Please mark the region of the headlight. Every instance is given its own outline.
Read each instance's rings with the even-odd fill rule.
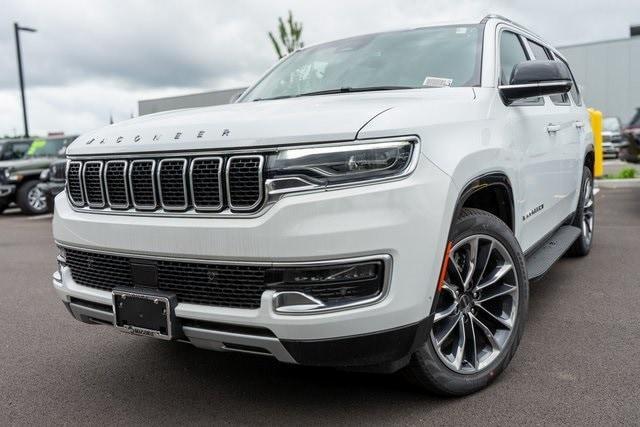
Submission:
[[[8,180],[11,174],[10,170],[7,168],[2,171],[3,177],[6,179],[4,180]]]
[[[39,178],[40,178],[40,181],[48,181],[50,176],[50,170],[48,169],[46,169],[42,171]]]
[[[377,142],[367,142],[344,145],[327,145],[312,147],[286,149],[269,156],[267,163],[267,182],[270,194],[360,183],[389,179],[408,174],[414,166],[417,149],[417,140],[388,140]]]

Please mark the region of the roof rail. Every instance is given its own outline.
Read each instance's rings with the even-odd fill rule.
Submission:
[[[498,14],[489,14],[482,18],[482,19],[479,24],[484,24],[490,19],[495,19],[503,21],[530,33],[540,38],[542,38],[540,36],[526,27],[510,19]]]

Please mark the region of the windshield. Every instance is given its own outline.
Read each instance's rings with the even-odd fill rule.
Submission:
[[[25,156],[26,158],[45,157],[60,157],[62,154],[62,149],[72,141],[72,138],[57,138],[55,139],[37,139],[32,142]]]
[[[614,117],[610,117],[608,118],[604,118],[603,121],[603,128],[605,131],[616,132],[620,132],[621,128],[620,122],[618,118]]]
[[[480,83],[481,29],[479,25],[434,27],[361,36],[328,43],[304,49],[292,54],[263,79],[243,98],[241,102],[297,96],[327,91],[348,91],[360,88],[369,90],[403,88],[419,88],[437,85],[474,86]]]

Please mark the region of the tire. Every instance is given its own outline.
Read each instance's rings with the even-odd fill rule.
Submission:
[[[1,214],[6,210],[7,206],[8,205],[2,204],[0,204],[0,214]]]
[[[34,215],[47,213],[50,210],[49,205],[46,200],[46,196],[37,187],[39,182],[36,180],[26,181],[18,190],[16,202],[23,213],[30,215]]]
[[[463,396],[477,391],[487,386],[506,368],[516,351],[523,333],[527,317],[529,294],[523,253],[511,230],[503,221],[488,212],[476,209],[464,209],[453,225],[451,236],[452,248],[444,286],[439,290],[434,303],[434,322],[427,341],[413,354],[404,374],[413,382],[428,392],[446,396]],[[438,341],[449,328],[448,324],[454,324],[448,337],[441,339],[445,343],[449,340],[458,343],[463,342],[462,360],[458,368],[457,357],[451,359],[447,353],[448,344],[437,345]],[[478,246],[475,273],[467,276],[469,263],[462,255],[471,253],[474,240]],[[495,284],[486,286],[489,277],[496,278],[501,266],[506,271]],[[472,277],[466,291],[454,296],[454,289],[464,290],[463,277]],[[493,336],[495,346],[492,345],[488,334],[484,333],[481,323]],[[444,316],[450,305],[456,308],[450,315]],[[461,342],[462,330],[469,340]],[[505,291],[509,292],[501,296],[496,295]],[[460,347],[451,345],[451,350]],[[473,348],[482,350],[474,353]],[[490,317],[489,313],[494,313],[494,318]],[[512,266],[507,269],[507,263]]]
[[[595,208],[593,192],[593,178],[590,168],[584,167],[578,204],[572,225],[580,228],[582,232],[578,238],[569,249],[567,253],[569,256],[580,257],[585,256],[590,252],[593,242],[595,219]]]

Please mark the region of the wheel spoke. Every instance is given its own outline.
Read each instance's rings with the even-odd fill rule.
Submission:
[[[473,360],[472,362],[474,369],[478,369],[479,364],[477,347],[477,343],[475,330],[474,323],[473,321],[469,321],[470,330],[471,334],[472,346],[472,354]]]
[[[476,304],[476,307],[480,308],[482,311],[492,319],[499,323],[506,328],[510,330],[511,330],[513,326],[510,319],[504,319],[492,313],[482,305],[480,304]]]
[[[446,327],[443,334],[440,336],[436,336],[436,343],[438,347],[440,347],[444,341],[448,338],[458,325],[459,321],[462,317],[462,315],[458,315],[458,316],[450,321],[451,324]]]
[[[466,342],[466,338],[464,322],[464,317],[460,315],[457,325],[459,330],[459,334],[457,346],[456,355],[453,363],[456,369],[460,370],[464,357],[465,348]]]
[[[469,241],[469,249],[468,260],[467,273],[463,283],[463,288],[465,291],[469,289],[471,284],[474,273],[476,269],[478,250],[479,242],[479,238],[474,239]]]
[[[494,248],[493,241],[491,241],[487,250],[483,261],[482,262],[482,266],[479,271],[480,271],[479,275],[477,275],[477,278],[476,283],[480,284],[480,282],[484,276],[488,265],[491,258],[491,254]],[[480,263],[479,258],[478,256],[478,263]],[[480,267],[480,265],[477,266]]]
[[[453,270],[453,278],[457,283],[460,287],[462,289],[464,281],[462,277],[462,273],[454,257],[453,251],[449,256],[449,261],[448,265],[450,270]]]
[[[484,289],[497,283],[512,269],[512,264],[505,262],[500,266],[494,269],[489,277],[482,281],[476,286],[474,290],[477,291]]]
[[[491,331],[487,326],[476,317],[470,314],[471,321],[476,323],[478,325],[479,329],[487,339],[493,350],[501,351],[501,345],[500,345]]]
[[[507,295],[513,294],[517,292],[517,288],[518,287],[504,284],[499,289],[495,289],[482,296],[482,298],[476,300],[476,304],[481,304],[490,300]]]
[[[454,303],[449,307],[441,311],[436,312],[434,316],[434,323],[439,321],[455,313],[456,308],[456,304]]]

